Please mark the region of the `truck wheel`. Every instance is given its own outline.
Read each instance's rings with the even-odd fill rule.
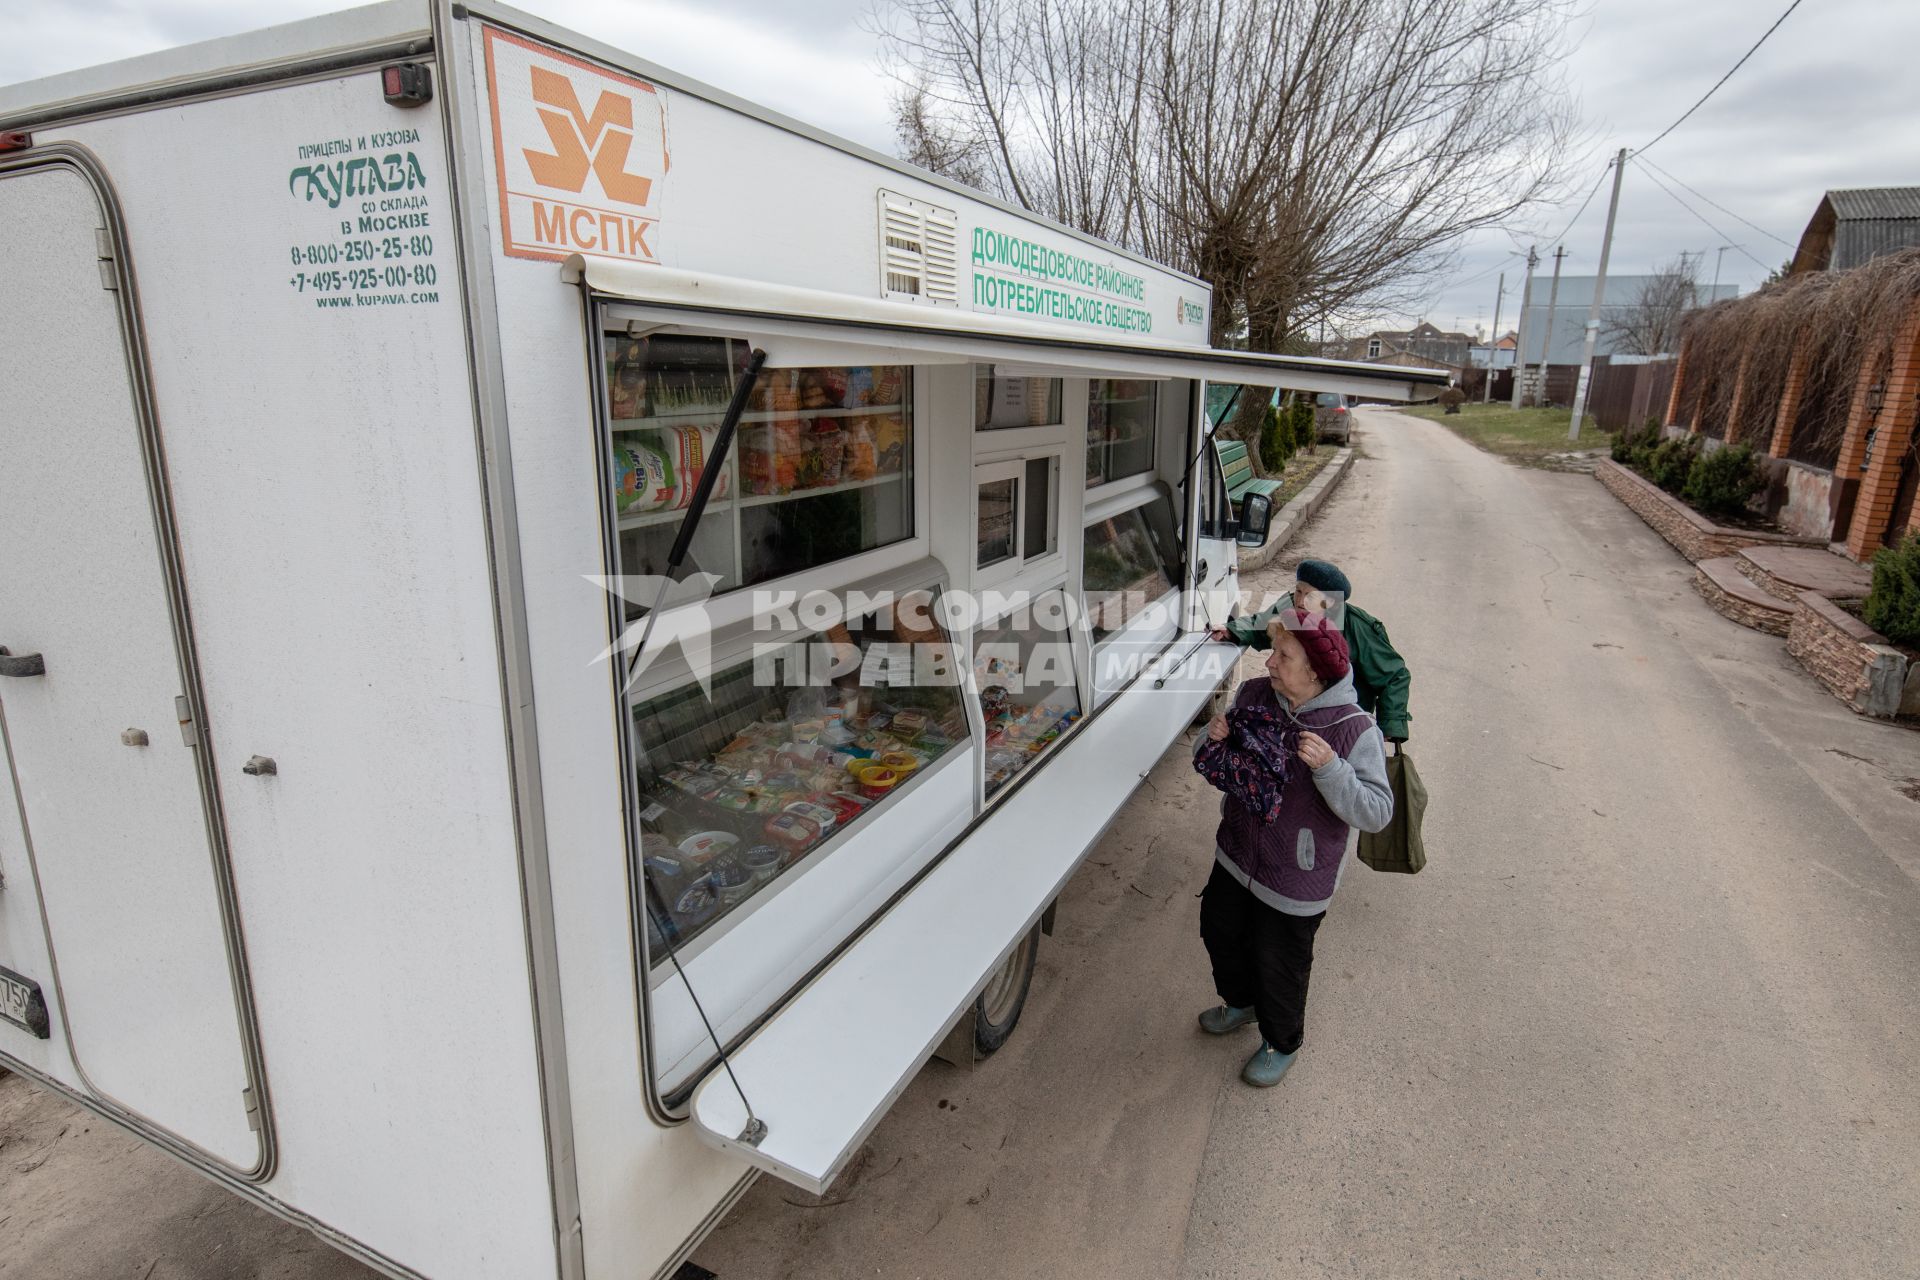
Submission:
[[[1040,937],[1040,927],[1037,923],[995,971],[974,1006],[974,1037],[976,1054],[980,1059],[990,1056],[1006,1043],[1019,1019],[1029,990],[1036,963]]]

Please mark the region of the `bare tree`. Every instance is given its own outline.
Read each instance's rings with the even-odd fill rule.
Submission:
[[[1452,247],[1473,230],[1502,224],[1558,194],[1570,136],[1571,100],[1560,77],[1571,0],[1455,0],[1443,6],[1388,0],[895,0],[875,12],[875,26],[902,87],[898,120],[905,153],[1015,203],[1200,276],[1214,287],[1214,343],[1277,351],[1324,318],[1388,308],[1447,265]],[[949,153],[972,165],[946,166]]]
[[[1602,329],[1615,349],[1623,354],[1654,355],[1677,352],[1682,319],[1699,305],[1699,285],[1688,259],[1683,255],[1642,280],[1629,303],[1609,309],[1603,318]]]

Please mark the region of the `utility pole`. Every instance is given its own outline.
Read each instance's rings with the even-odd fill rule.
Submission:
[[[1547,402],[1546,389],[1547,370],[1557,313],[1557,297],[1563,259],[1565,255],[1564,246],[1556,246],[1546,322],[1543,329],[1538,368],[1538,384],[1536,392],[1539,407],[1546,407]]]
[[[1627,150],[1624,146],[1617,151],[1614,177],[1596,278],[1594,295],[1585,327],[1582,362],[1577,380],[1568,441],[1577,441],[1585,412],[1591,377],[1591,366],[1598,335],[1612,235],[1614,230]]]
[[[1487,347],[1487,363],[1485,371],[1485,384],[1483,390],[1483,404],[1490,404],[1494,365],[1494,357],[1499,335],[1500,320],[1504,295],[1504,271],[1499,277],[1492,331],[1489,337]]]
[[[1719,247],[1716,257],[1716,268],[1712,286],[1709,296],[1709,304],[1717,301],[1717,290],[1720,279],[1722,262],[1726,249],[1733,246],[1724,245]]]
[[[1535,246],[1529,245],[1527,265],[1520,303],[1521,308],[1514,353],[1511,407],[1517,409],[1521,407],[1524,364],[1523,353],[1526,334],[1525,327],[1526,309],[1531,303],[1531,285],[1538,258]]]

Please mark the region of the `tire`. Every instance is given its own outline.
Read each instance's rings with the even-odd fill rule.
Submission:
[[[990,1057],[1007,1042],[1019,1020],[1029,991],[1036,964],[1041,932],[1037,923],[994,972],[973,1008],[975,1052],[978,1058]]]

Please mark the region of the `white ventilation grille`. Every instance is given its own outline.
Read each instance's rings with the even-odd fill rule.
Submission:
[[[958,307],[957,218],[955,212],[880,189],[878,193],[881,295],[888,299]]]

